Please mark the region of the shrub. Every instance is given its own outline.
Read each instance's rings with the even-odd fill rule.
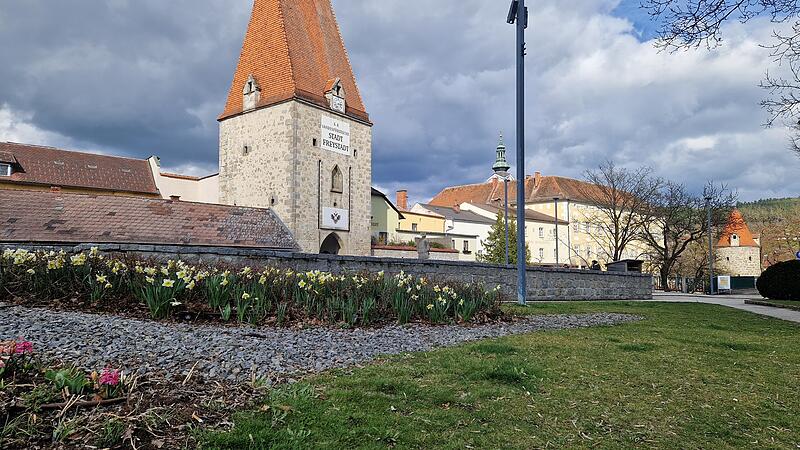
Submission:
[[[800,261],[795,260],[779,263],[770,267],[762,274],[757,283],[757,287],[760,294],[765,298],[777,300],[791,300],[800,301]]]

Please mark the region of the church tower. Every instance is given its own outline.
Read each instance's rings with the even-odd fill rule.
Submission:
[[[361,255],[370,254],[370,206],[372,154],[371,123],[364,107],[336,20],[329,0],[256,0],[224,112],[220,115],[220,202],[233,205],[272,208],[290,229],[304,252]]]

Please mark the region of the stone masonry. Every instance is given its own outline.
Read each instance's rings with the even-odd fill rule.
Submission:
[[[301,271],[317,270],[334,273],[353,272],[385,273],[393,276],[401,271],[415,276],[469,283],[482,283],[488,287],[499,286],[511,298],[515,298],[517,277],[515,267],[468,262],[448,261],[433,261],[423,262],[406,259],[286,253],[253,249],[205,247],[130,245],[113,245],[98,245],[101,251],[120,254],[133,254],[142,258],[180,259],[194,263],[222,263],[240,266],[275,266]],[[602,272],[585,270],[536,267],[529,267],[527,273],[527,298],[531,301],[597,300],[639,300],[652,298],[652,275],[646,274]],[[87,244],[75,247],[23,246],[15,244],[12,248],[25,247],[31,249],[63,249],[68,252],[87,251],[93,245]],[[0,243],[0,249],[8,247]]]
[[[233,205],[272,208],[292,232],[304,252],[317,253],[326,237],[335,232],[345,255],[370,255],[371,168],[372,164],[371,147],[372,142],[371,125],[320,107],[296,100],[291,101],[252,111],[226,119],[220,123],[220,202]],[[350,156],[320,149],[322,115],[346,121],[350,124]],[[321,214],[324,207],[349,210],[350,231],[325,230],[321,226]],[[331,191],[331,175],[336,165],[344,176],[342,193]]]

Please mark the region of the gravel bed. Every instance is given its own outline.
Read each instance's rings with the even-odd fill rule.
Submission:
[[[253,373],[273,379],[285,379],[332,368],[353,366],[383,355],[425,351],[482,339],[539,331],[613,325],[641,320],[641,317],[621,314],[555,315],[536,316],[511,323],[502,323],[473,326],[431,326],[418,324],[367,329],[344,330],[328,328],[291,329],[232,327],[163,323],[112,316],[19,307],[0,304],[0,341],[22,336],[33,341],[38,352],[93,370],[109,364],[129,370],[170,374],[185,374],[196,364],[196,372],[206,377],[231,381],[249,379]]]

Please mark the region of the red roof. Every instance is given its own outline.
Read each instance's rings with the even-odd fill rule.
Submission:
[[[734,209],[730,215],[728,223],[725,228],[718,243],[718,247],[732,247],[731,238],[734,234],[739,237],[739,247],[756,247],[760,246],[757,244],[751,231],[747,225],[741,213],[738,209]]]
[[[0,190],[0,243],[89,243],[94,244],[119,243],[166,245],[185,245],[260,248],[295,250],[297,245],[289,231],[272,210],[185,202],[142,197],[74,194],[59,192],[20,190]]]
[[[551,201],[556,197],[565,200],[582,201],[588,203],[592,203],[604,198],[597,185],[583,181],[564,177],[552,176],[527,177],[525,181],[525,194],[526,202],[536,202]],[[503,204],[504,194],[503,182],[494,178],[486,183],[457,186],[445,188],[430,201],[432,205],[450,207],[464,203],[499,205]],[[509,203],[515,203],[516,197],[516,182],[510,182],[508,191]]]
[[[119,192],[159,195],[149,163],[145,160],[93,154],[39,146],[11,143],[0,143],[0,157],[7,162],[13,162],[13,172],[10,178],[0,178],[0,182],[11,182],[16,184],[67,187]]]
[[[263,107],[295,98],[302,99],[326,107],[328,103],[324,96],[338,77],[346,93],[347,114],[365,121],[369,121],[333,11],[330,0],[255,0],[252,14],[225,109],[218,119],[222,120],[243,112],[243,89],[248,79],[252,75],[261,88],[260,101],[257,107]]]

